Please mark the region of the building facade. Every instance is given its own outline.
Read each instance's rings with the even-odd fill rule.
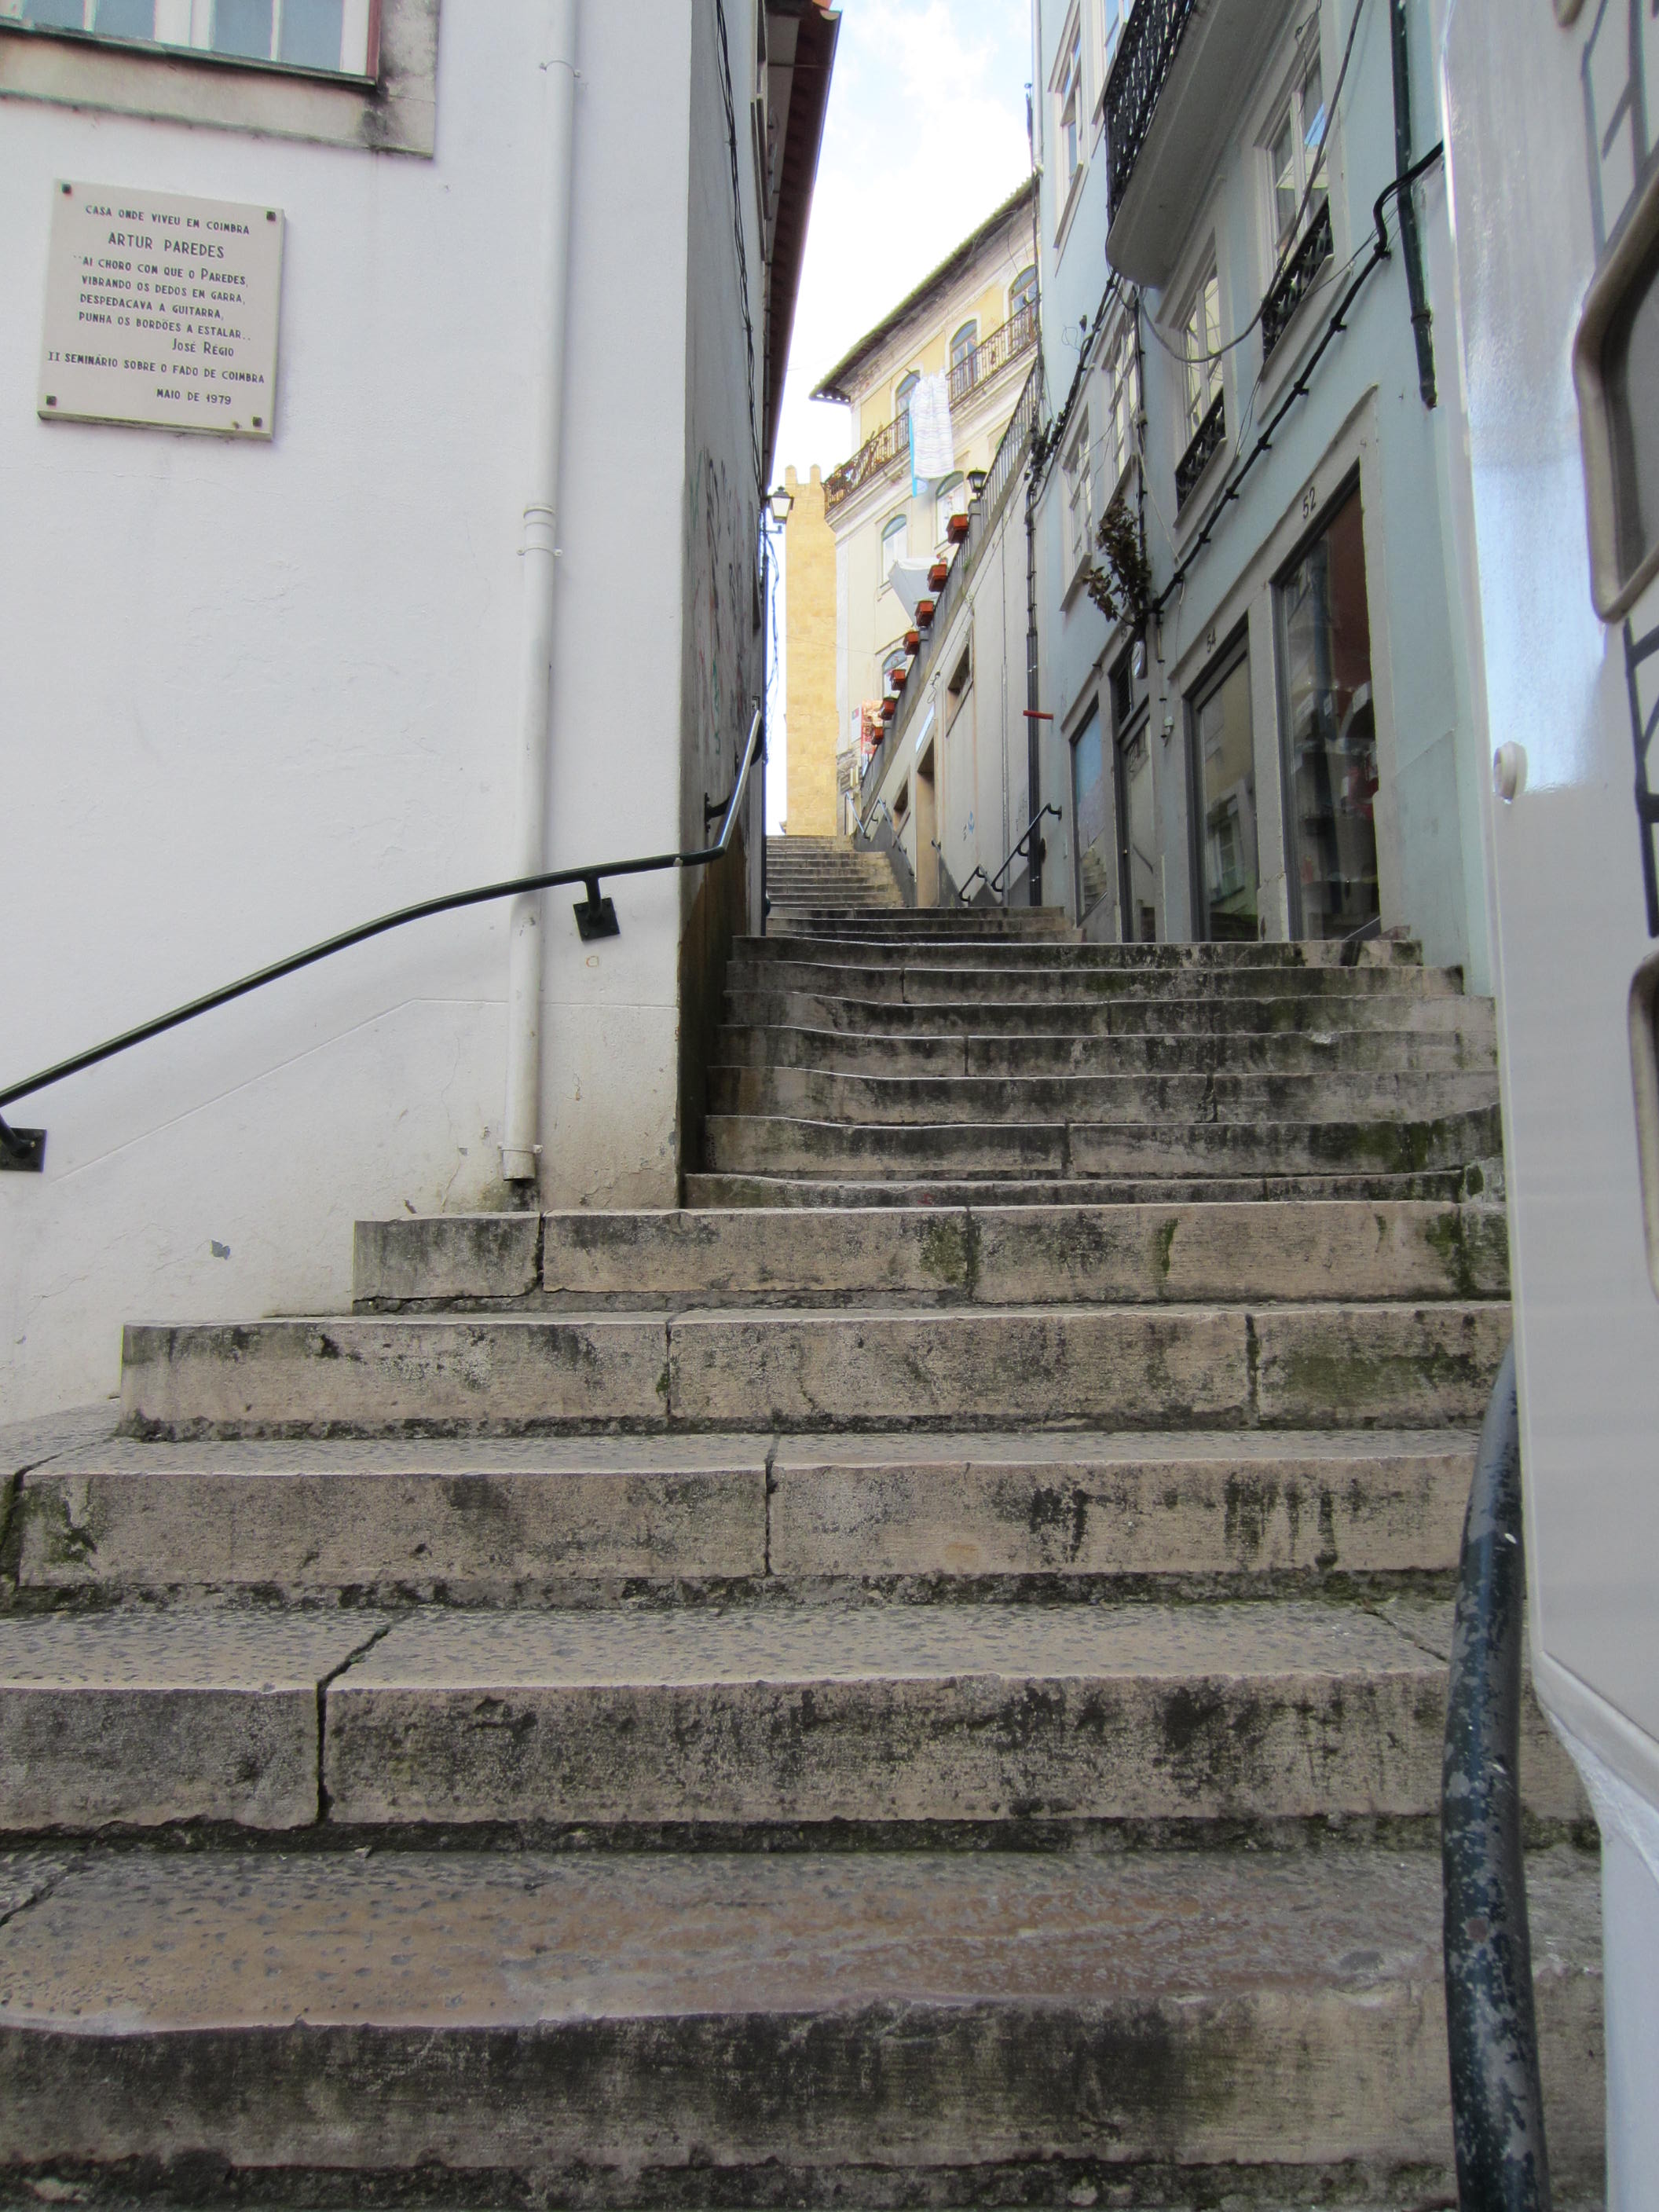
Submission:
[[[826,511],[836,543],[836,701],[841,745],[850,757],[866,748],[878,732],[883,701],[893,698],[890,675],[907,659],[911,614],[889,580],[896,562],[948,562],[952,556],[951,518],[967,515],[975,477],[988,470],[1030,366],[1038,328],[1033,191],[1028,184],[1006,201],[823,377],[813,397],[843,401],[852,410],[855,452],[825,480]],[[947,477],[915,483],[911,472],[908,401],[922,376],[947,376],[954,467]],[[924,843],[923,875],[931,856]]]
[[[1024,502],[1031,531],[1033,690],[1002,725],[1011,782],[1030,802],[1007,823],[1011,844],[1041,808],[1046,856],[1035,887],[1102,939],[1346,937],[1388,929],[1420,938],[1429,959],[1462,964],[1476,989],[1490,979],[1478,808],[1485,747],[1474,717],[1447,501],[1456,410],[1438,404],[1453,321],[1443,174],[1435,161],[1401,185],[1437,134],[1411,123],[1436,114],[1429,11],[1416,0],[1324,0],[1310,11],[1230,1],[1201,12],[1181,0],[1078,0],[1033,10],[1044,394]],[[945,841],[987,858],[963,832],[966,805]],[[1022,854],[1006,880],[1017,896],[1030,894]]]
[[[0,369],[1,591],[9,611],[0,708],[7,762],[0,912],[11,940],[36,949],[8,981],[1,1088],[258,966],[403,904],[544,869],[705,845],[705,807],[730,791],[763,683],[759,524],[837,21],[811,0],[568,0],[499,10],[410,1],[237,9],[5,0],[0,18]],[[391,933],[3,1109],[46,1134],[41,1172],[0,1174],[0,1397],[18,1417],[107,1391],[124,1318],[324,1310],[348,1299],[351,1220],[402,1210],[676,1202],[714,1015],[702,977],[758,896],[758,792],[735,866],[618,880],[619,936],[585,939],[568,892],[477,906]],[[151,218],[188,204],[281,235],[280,291],[268,294],[276,384],[256,434],[207,436],[133,420],[62,420],[42,344],[60,198],[112,210],[104,285],[157,286],[131,310],[82,305],[89,354],[213,367],[210,338],[141,312],[169,277]]]
[[[837,788],[840,724],[836,702],[836,540],[826,519],[824,487],[817,464],[803,483],[793,465],[785,470],[784,487],[790,501],[784,526],[786,667],[785,708],[787,767],[786,834],[825,837],[839,831],[842,811]]]

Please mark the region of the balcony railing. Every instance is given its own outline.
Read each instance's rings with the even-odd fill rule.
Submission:
[[[1334,252],[1328,202],[1322,204],[1304,238],[1265,299],[1261,314],[1264,362],[1271,356],[1301,301],[1311,289],[1318,273]]]
[[[960,404],[970,392],[1035,343],[1037,334],[1037,316],[1035,304],[1024,307],[969,353],[952,364],[950,373],[949,394],[952,407]]]
[[[952,407],[1034,345],[1039,331],[1036,304],[1022,307],[971,351],[953,364],[949,374],[949,397]],[[897,462],[908,450],[908,411],[902,411],[892,422],[877,430],[850,459],[831,472],[824,483],[826,513],[832,512],[866,483]]]
[[[1106,105],[1110,215],[1114,218],[1126,192],[1188,21],[1195,11],[1198,0],[1135,0],[1108,81]]]
[[[1175,475],[1177,513],[1183,507],[1212,457],[1224,441],[1226,434],[1224,395],[1219,391],[1176,465]]]

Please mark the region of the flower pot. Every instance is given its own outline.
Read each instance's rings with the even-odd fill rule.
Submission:
[[[918,601],[916,611],[916,617],[919,626],[924,629],[931,626],[935,615],[935,601],[925,599]]]
[[[947,580],[949,573],[949,564],[942,559],[933,563],[928,572],[928,584],[936,591],[943,587]]]
[[[896,710],[896,701],[890,696],[882,701],[881,712],[884,721],[890,721],[894,719]]]
[[[949,542],[954,545],[960,545],[965,539],[969,532],[969,519],[966,514],[952,514],[948,520],[946,535]]]
[[[902,690],[908,679],[908,669],[902,665],[894,668],[890,672],[890,682],[892,689],[896,693]]]
[[[906,650],[914,655],[919,649],[921,642],[921,631],[917,629],[913,629],[906,632],[903,641]]]

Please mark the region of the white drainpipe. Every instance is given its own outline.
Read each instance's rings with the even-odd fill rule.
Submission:
[[[577,0],[547,0],[544,61],[546,153],[544,257],[537,333],[538,358],[533,385],[532,470],[524,514],[516,874],[532,875],[546,870],[546,822],[552,737],[551,669],[556,560],[561,421],[565,371],[568,278],[571,227]],[[501,1173],[507,1182],[532,1182],[538,1176],[544,931],[543,894],[514,900],[510,911],[507,1085]]]

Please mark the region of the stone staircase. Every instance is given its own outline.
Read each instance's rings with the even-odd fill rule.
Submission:
[[[791,928],[816,914],[830,918],[837,926],[853,917],[874,916],[903,908],[904,902],[891,865],[884,854],[860,849],[848,838],[792,836],[767,838],[766,863],[770,928]]]
[[[1448,2202],[1450,2146],[1438,1950],[1437,1789],[1451,1583],[1477,1423],[1509,1328],[1491,1010],[1400,947],[1085,948],[1057,916],[802,911],[791,933],[738,947],[703,1172],[682,1212],[413,1218],[359,1224],[351,1315],[127,1330],[121,1412],[9,1434],[0,1691],[0,2175],[20,2197],[453,2206],[1384,2205]],[[1534,1708],[1523,1747],[1535,1972],[1558,2202],[1593,2201],[1601,2172],[1598,1874],[1577,1782]]]

